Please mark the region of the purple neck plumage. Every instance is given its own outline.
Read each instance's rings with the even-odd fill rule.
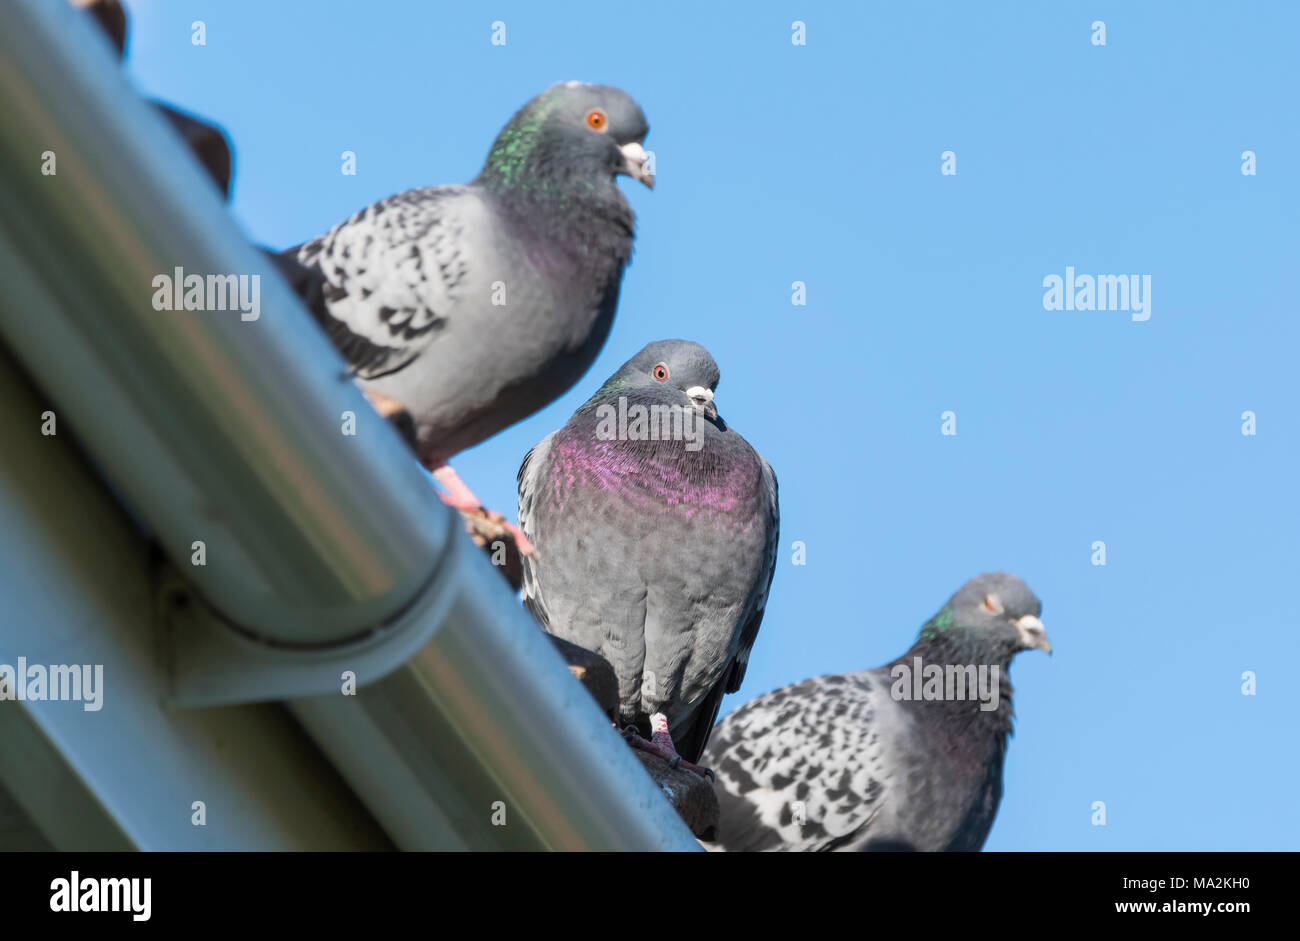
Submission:
[[[665,511],[680,507],[695,512],[727,513],[746,509],[757,488],[758,464],[751,454],[738,454],[733,447],[719,446],[719,442],[706,440],[699,451],[688,451],[681,441],[600,440],[593,425],[574,423],[557,434],[551,450],[551,499],[563,504],[573,492],[599,490],[618,496],[633,508]]]

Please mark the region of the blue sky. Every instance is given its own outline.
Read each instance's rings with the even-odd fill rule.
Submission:
[[[1020,574],[1042,599],[1054,657],[1024,653],[1013,666],[1018,724],[1008,753],[1004,800],[986,849],[1300,849],[1296,718],[1298,453],[1296,290],[1299,6],[1289,3],[824,4],[596,4],[136,0],[128,70],[141,89],[224,125],[237,149],[233,212],[252,240],[282,248],[314,236],[369,202],[405,188],[471,179],[498,130],[521,103],[557,79],[618,84],[645,108],[659,175],[654,193],[625,182],[640,232],[612,334],[598,362],[570,395],[455,461],[459,473],[489,505],[512,512],[519,461],[644,342],[679,335],[705,344],[720,364],[719,411],[766,456],[780,477],[783,553],[745,686],[723,709],[804,676],[874,667],[905,650],[920,625],[970,576],[997,568]],[[1151,320],[1134,323],[1124,311],[1044,311],[1044,276],[1083,273],[1151,275]],[[357,176],[339,173],[341,151],[357,153]],[[190,45],[191,21],[206,22],[207,46]],[[791,45],[792,21],[807,22],[807,46]],[[944,410],[957,412],[957,435],[939,434]],[[1258,695],[1241,695],[1244,670],[1257,672]],[[807,306],[791,305],[793,281],[807,283]],[[1258,175],[1242,175],[1242,151],[1256,152]],[[1091,825],[1093,801],[1106,802],[1107,826]],[[1091,565],[1093,541],[1106,541],[1107,565]],[[492,21],[506,23],[506,46],[490,44]],[[1093,20],[1106,22],[1106,46],[1091,44]],[[945,150],[956,152],[956,176],[939,173]],[[807,565],[791,564],[793,541],[807,544]],[[1257,435],[1241,434],[1244,410],[1256,412]]]

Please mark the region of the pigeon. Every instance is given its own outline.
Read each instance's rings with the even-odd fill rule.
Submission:
[[[724,694],[738,690],[763,616],[775,566],[779,526],[777,480],[769,464],[718,415],[714,398],[720,370],[703,346],[681,339],[652,342],[625,363],[567,422],[529,451],[519,472],[519,521],[537,554],[524,560],[523,602],[547,632],[602,656],[614,669],[620,689],[616,721],[627,727],[628,742],[691,771],[705,772],[695,763],[704,748]]]
[[[737,851],[978,851],[989,833],[1001,796],[1004,753],[1012,727],[1011,687],[1007,679],[1008,663],[1023,649],[1052,650],[1039,617],[1042,604],[1019,577],[992,572],[968,581],[922,628],[916,642],[901,658],[874,670],[822,676],[785,686],[747,702],[718,724],[704,758],[716,770],[721,817],[713,849]],[[930,667],[943,668],[941,681]]]
[[[543,408],[572,387],[595,359],[610,330],[634,236],[634,216],[615,179],[625,174],[653,188],[652,160],[642,146],[649,129],[642,110],[624,91],[608,86],[567,82],[553,85],[523,106],[499,134],[478,177],[466,184],[425,187],[398,193],[365,208],[319,237],[272,257],[347,361],[372,403],[387,418],[408,412],[409,434],[419,459],[445,489],[444,501],[468,513],[482,509],[480,502],[447,464],[448,458]]]

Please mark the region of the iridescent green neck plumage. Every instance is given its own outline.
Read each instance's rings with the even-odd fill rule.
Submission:
[[[615,375],[610,378],[584,405],[580,407],[579,411],[585,410],[590,411],[596,409],[599,405],[614,402],[627,384],[627,380],[619,375]]]
[[[547,138],[546,125],[559,102],[551,95],[544,95],[516,114],[498,136],[485,162],[480,178],[485,185],[498,192],[544,192],[560,189],[556,181],[547,177],[560,169],[543,144]]]
[[[568,209],[573,203],[602,202],[618,191],[610,178],[601,178],[599,166],[591,162],[590,157],[572,148],[563,135],[547,125],[558,103],[544,98],[531,104],[527,110],[516,115],[497,137],[481,171],[479,182],[489,190],[513,200],[540,201]]]
[[[1014,648],[1008,647],[1000,636],[985,628],[972,628],[956,621],[952,608],[946,604],[938,613],[923,625],[911,649],[905,654],[905,658],[918,654],[951,662],[997,662],[1007,665],[1016,652]]]
[[[920,641],[932,642],[936,641],[942,632],[946,631],[952,626],[953,614],[949,608],[945,607],[922,627],[919,636]]]
[[[498,136],[486,161],[481,176],[483,181],[494,188],[504,190],[514,189],[522,184],[532,163],[531,158],[538,146],[541,136],[541,130],[548,109],[539,107],[531,114],[517,116]]]
[[[532,245],[545,244],[543,264],[555,265],[558,256],[572,269],[575,265],[583,270],[564,270],[562,277],[591,282],[594,277],[597,291],[616,290],[618,273],[630,254],[634,227],[633,216],[601,155],[608,157],[608,147],[583,146],[590,142],[574,136],[555,112],[561,102],[550,96],[542,96],[517,113],[496,138],[475,185],[487,193],[519,236]],[[601,145],[610,143],[602,135]]]

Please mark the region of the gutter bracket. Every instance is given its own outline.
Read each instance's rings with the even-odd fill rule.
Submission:
[[[334,644],[313,647],[291,646],[268,641],[233,624],[212,607],[170,562],[160,558],[154,580],[154,620],[166,681],[164,700],[170,707],[189,708],[277,701],[332,694],[347,695],[394,672],[428,642],[441,625],[455,598],[458,554],[466,551],[467,538],[460,532],[460,514],[451,514],[452,532],[428,582],[396,618],[359,637]]]

